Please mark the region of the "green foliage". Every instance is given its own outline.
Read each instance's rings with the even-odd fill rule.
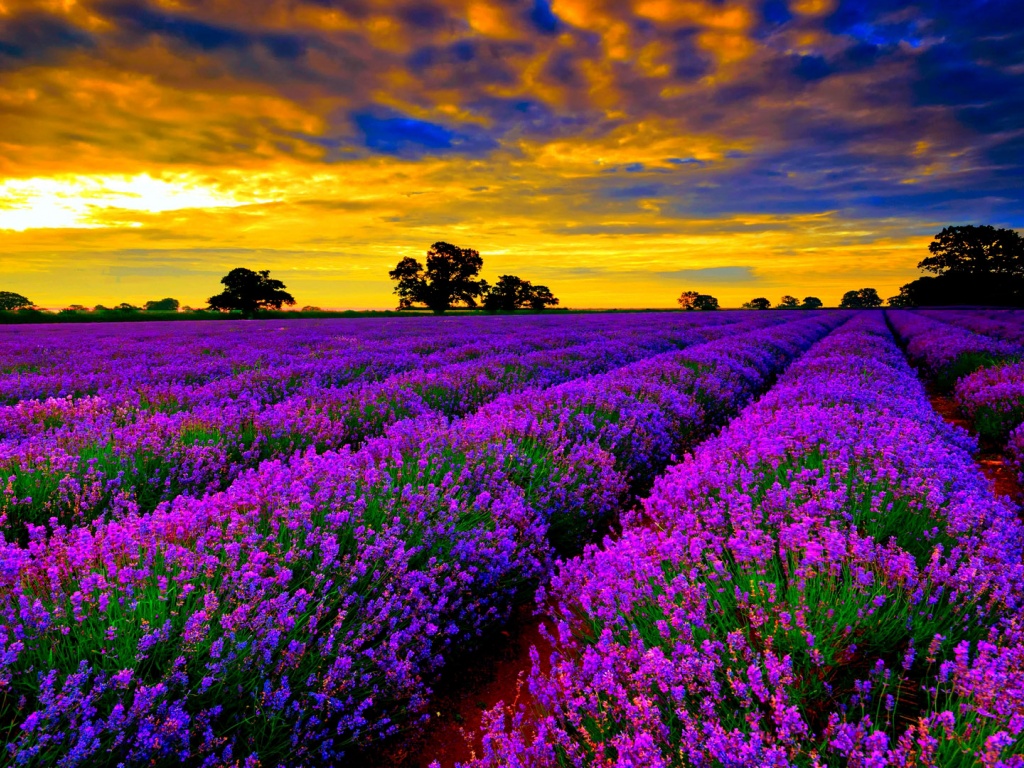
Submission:
[[[950,363],[941,369],[934,372],[935,384],[941,392],[948,392],[952,390],[960,378],[981,369],[994,366],[1015,358],[1005,358],[986,352],[967,352],[958,356]]]
[[[147,301],[145,305],[145,311],[176,312],[179,310],[180,304],[178,300],[173,298],[166,298],[159,300]]]

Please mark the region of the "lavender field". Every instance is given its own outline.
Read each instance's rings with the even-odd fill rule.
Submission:
[[[1019,498],[997,491],[975,457],[981,447],[1024,475],[1024,313],[1011,311],[803,311],[637,313],[361,320],[144,323],[0,328],[0,765],[45,766],[428,766],[435,756],[417,753],[416,741],[437,715],[436,695],[467,656],[493,643],[528,605],[549,642],[525,666],[518,700],[485,701],[480,722],[467,724],[472,768],[587,766],[1024,766],[1024,535]],[[944,397],[967,429],[941,417],[934,406]]]

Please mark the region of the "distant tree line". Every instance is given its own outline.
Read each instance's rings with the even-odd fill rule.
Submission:
[[[917,265],[921,270],[931,273],[901,287],[899,294],[886,300],[892,307],[959,305],[1002,306],[1024,306],[1024,237],[1014,230],[983,226],[970,225],[945,227],[928,247],[930,254]],[[484,262],[478,251],[438,241],[428,249],[425,265],[413,257],[404,257],[390,273],[402,311],[420,305],[440,315],[455,306],[510,312],[522,309],[541,310],[560,304],[549,288],[514,275],[501,275],[493,286],[478,276]],[[297,303],[282,281],[270,277],[270,271],[234,268],[220,280],[225,289],[208,299],[208,311],[255,316],[261,311],[274,310]],[[91,309],[75,303],[57,314],[99,313],[124,316],[142,312],[162,313],[199,312],[170,297],[146,302],[140,307],[124,301],[113,307],[98,305]],[[840,300],[840,308],[878,308],[883,301],[874,287],[847,291]],[[28,315],[43,313],[28,297],[12,291],[0,291],[0,311]],[[689,289],[676,300],[682,311],[707,311],[720,309],[717,297]],[[819,297],[782,295],[776,309],[817,309],[823,305]],[[772,308],[772,302],[762,295],[741,304],[744,309],[765,310]],[[321,312],[318,307],[304,306],[302,312]]]
[[[420,304],[439,315],[458,305],[473,308],[480,306],[487,311],[513,311],[521,309],[541,310],[558,305],[559,301],[547,286],[534,284],[515,275],[501,275],[493,287],[485,280],[477,278],[484,262],[478,251],[438,241],[432,245],[426,255],[425,265],[413,257],[404,257],[388,275],[396,284],[394,292],[399,296],[399,309],[410,309]]]
[[[720,308],[718,299],[708,294],[703,294],[692,290],[683,292],[677,301],[682,310],[716,310]],[[804,298],[802,302],[795,297],[788,295],[781,297],[777,309],[816,309],[822,307],[823,303],[819,298],[811,296]],[[743,309],[766,310],[772,307],[771,301],[765,297],[757,297],[741,304]]]

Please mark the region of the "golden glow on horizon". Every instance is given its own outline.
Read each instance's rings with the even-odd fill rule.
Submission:
[[[191,174],[179,174],[157,178],[143,173],[132,176],[109,175],[40,177],[25,179],[9,179],[0,181],[0,229],[21,232],[32,229],[81,229],[123,226],[142,226],[129,215],[134,212],[152,214],[189,209],[217,209],[270,201],[256,198],[240,200],[220,190],[206,186]],[[129,214],[127,218],[118,216],[121,212]]]

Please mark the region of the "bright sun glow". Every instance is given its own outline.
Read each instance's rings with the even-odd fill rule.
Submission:
[[[103,175],[0,180],[0,230],[26,231],[32,229],[61,228],[98,228],[116,226],[140,226],[139,222],[132,221],[131,213],[159,213],[176,210],[233,207],[268,201],[263,199],[241,199],[199,181],[190,174],[166,175],[157,178],[145,173],[127,176]]]

